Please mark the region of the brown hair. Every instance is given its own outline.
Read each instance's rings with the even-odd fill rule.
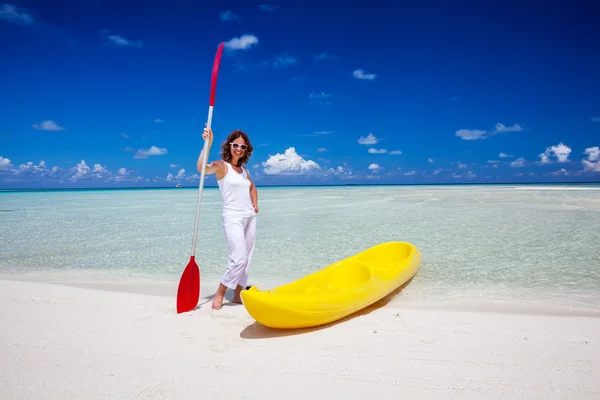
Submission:
[[[240,166],[248,162],[249,159],[253,150],[253,147],[250,142],[248,135],[240,129],[236,129],[230,133],[225,142],[221,146],[222,151],[221,154],[222,159],[227,162],[230,163],[232,159],[232,156],[230,144],[237,138],[242,137],[248,147],[247,147],[243,156],[239,160],[239,166]]]

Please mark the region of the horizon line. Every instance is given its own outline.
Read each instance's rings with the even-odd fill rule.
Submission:
[[[568,186],[586,184],[600,184],[600,181],[563,181],[559,182],[553,181],[527,181],[525,182],[470,182],[436,183],[358,183],[336,184],[270,184],[263,185],[256,184],[256,188],[282,188],[305,187],[338,187],[357,186],[361,187],[376,186],[468,186],[511,185],[515,186],[522,185],[563,185]],[[96,186],[94,187],[37,187],[15,188],[0,188],[0,192],[39,191],[80,191],[91,190],[146,190],[199,189],[199,186],[118,186],[106,187]],[[218,189],[218,185],[205,185],[203,189]]]

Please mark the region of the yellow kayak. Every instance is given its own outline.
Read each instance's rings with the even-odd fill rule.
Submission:
[[[374,303],[394,291],[413,277],[421,265],[422,255],[414,245],[404,242],[387,242],[379,244],[285,285],[263,291],[254,286],[241,292],[242,301],[249,314],[258,322],[271,328],[298,328],[322,325],[341,319]]]

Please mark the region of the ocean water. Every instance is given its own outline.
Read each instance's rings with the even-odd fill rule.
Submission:
[[[250,273],[250,283],[266,288],[288,282],[376,244],[387,241],[406,241],[415,244],[423,254],[423,263],[417,275],[392,301],[413,306],[467,304],[471,307],[497,306],[526,307],[539,310],[600,312],[600,186],[476,185],[470,186],[260,187],[256,250]],[[179,189],[0,192],[0,278],[42,280],[174,296],[180,275],[190,258],[197,193],[196,189]],[[221,225],[221,199],[217,188],[205,188],[202,201],[196,255],[201,270],[202,296],[212,296],[227,261],[227,247]]]

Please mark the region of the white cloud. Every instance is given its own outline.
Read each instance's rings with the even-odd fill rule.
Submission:
[[[399,155],[403,154],[402,151],[398,150],[392,150],[394,151],[390,151],[389,154],[392,155]]]
[[[569,147],[565,145],[562,142],[557,145],[547,147],[544,153],[539,154],[540,159],[542,164],[550,163],[550,157],[553,156],[557,158],[559,163],[563,163],[568,161],[569,154],[573,151]]]
[[[126,168],[118,168],[116,173],[111,172],[108,167],[96,162],[91,166],[87,164],[85,160],[82,160],[75,165],[69,168],[62,168],[55,166],[49,168],[45,161],[43,160],[36,164],[30,161],[16,167],[6,158],[0,157],[0,171],[7,172],[19,180],[52,179],[62,183],[65,180],[76,182],[88,180],[99,180],[105,183],[113,182],[132,181],[139,181],[145,179],[139,176],[135,177],[130,177]]]
[[[324,99],[328,98],[332,96],[330,93],[323,92],[319,93],[311,92],[309,96],[309,98]]]
[[[158,123],[163,123],[165,122],[161,119],[155,119],[155,121],[153,122]]]
[[[496,123],[494,130],[488,131],[489,130],[467,129],[461,129],[455,132],[455,135],[462,138],[464,140],[472,140],[485,139],[495,135],[499,133],[517,132],[523,131],[523,128],[518,124],[514,124],[508,127],[501,123]]]
[[[586,148],[584,152],[584,153],[588,155],[588,160],[591,161],[596,161],[600,159],[600,148],[599,146],[595,146],[595,147]]]
[[[486,130],[484,130],[459,129],[455,134],[465,140],[475,140],[483,138],[486,134]]]
[[[110,172],[109,171],[108,168],[103,166],[100,164],[94,164],[94,166],[93,173],[101,175],[103,175]]]
[[[370,134],[366,137],[361,136],[358,140],[358,143],[364,145],[370,145],[375,144],[381,139],[377,139],[372,133],[368,133]]]
[[[285,67],[297,64],[297,59],[294,57],[288,54],[284,54],[280,56],[276,56],[273,65],[276,67],[286,68]]]
[[[253,35],[249,34],[245,34],[240,37],[235,37],[224,43],[224,49],[231,51],[241,50],[245,50],[258,43],[259,42],[257,37]]]
[[[412,176],[417,175],[417,172],[414,170],[410,170],[412,171],[409,171],[403,174],[406,176]]]
[[[510,155],[503,152],[501,152],[498,157],[502,158],[506,158],[515,157],[512,155]]]
[[[331,56],[330,54],[326,52],[323,52],[314,57],[317,60],[323,60],[331,58]]]
[[[239,21],[240,19],[240,17],[234,14],[233,13],[232,11],[228,10],[225,11],[220,13],[220,19],[223,21]]]
[[[595,162],[591,162],[588,160],[584,160],[586,159],[582,160],[582,164],[584,165],[584,170],[588,170],[596,172],[600,172],[600,161]]]
[[[428,158],[428,163],[434,163],[434,160],[430,158]]]
[[[9,170],[13,168],[13,166],[11,160],[7,158],[0,156],[0,171]]]
[[[452,177],[457,178],[461,178],[463,177],[468,178],[472,178],[476,177],[476,174],[471,171],[467,171],[467,173],[463,175],[463,174],[454,173],[453,172]]]
[[[587,159],[582,159],[582,163],[584,166],[584,170],[588,170],[596,172],[600,172],[600,149],[599,145],[594,147],[586,148],[584,153],[588,155]]]
[[[61,169],[59,167],[55,166],[50,169],[47,166],[45,161],[41,160],[38,165],[30,161],[24,164],[20,164],[18,168],[14,168],[13,164],[6,166],[6,171],[11,172],[15,175],[22,177],[34,177],[38,178],[51,177],[56,176]]]
[[[176,164],[170,164],[170,166],[168,167],[172,168],[176,168],[179,166]]]
[[[46,168],[45,161],[41,160],[39,164],[37,164],[37,165],[30,161],[25,164],[21,164],[19,167],[19,171],[22,172],[33,172],[33,173],[42,171]]]
[[[309,98],[316,102],[317,103],[327,106],[332,105],[332,103],[330,100],[326,100],[333,96],[329,93],[323,92],[319,93],[311,92],[309,96]]]
[[[168,173],[164,179],[165,181],[170,182],[179,182],[186,181],[191,182],[197,180],[199,180],[200,176],[197,172],[190,175],[185,173],[185,169],[181,168],[175,176],[173,173]],[[214,179],[214,175],[207,175],[206,179]],[[163,178],[157,177],[156,180],[162,180]]]
[[[185,168],[184,170],[183,168],[179,170],[176,176],[175,177],[172,173],[168,173],[166,180],[168,181],[179,180],[183,179],[186,177],[185,172]]]
[[[524,167],[525,163],[525,159],[523,158],[519,158],[514,161],[512,161],[509,165],[512,167]]]
[[[71,168],[73,174],[69,180],[78,181],[84,179],[109,179],[112,175],[108,168],[101,165],[102,164],[95,163],[91,169],[86,163],[85,160],[81,160],[76,166]]]
[[[316,131],[309,134],[304,134],[301,136],[309,136],[316,137],[320,136],[327,135],[333,132],[334,131]]]
[[[339,173],[343,173],[345,170],[342,166],[338,166],[337,169],[335,169],[331,168],[330,171]]]
[[[124,37],[120,35],[113,34],[109,34],[109,30],[103,29],[101,33],[107,40],[109,43],[118,47],[139,47],[139,48],[143,47],[143,41],[139,40],[131,40]]]
[[[497,123],[495,127],[495,131],[493,131],[497,133],[510,132],[518,132],[523,130],[523,128],[518,124],[513,124],[512,126],[508,127],[501,123]]]
[[[377,170],[381,168],[378,164],[374,163],[373,163],[368,166],[369,171],[370,170]]]
[[[315,161],[309,160],[304,160],[301,156],[297,154],[294,147],[290,147],[282,154],[278,153],[269,157],[266,161],[261,163],[264,168],[264,172],[269,175],[297,175],[320,170],[320,166]]]
[[[294,66],[298,64],[298,59],[295,57],[287,53],[282,53],[284,54],[274,56],[268,59],[265,59],[259,62],[251,64],[245,63],[239,60],[235,60],[236,68],[241,71],[248,71],[253,68],[267,68],[271,67],[276,68],[286,68]],[[253,43],[258,43],[258,39],[254,42],[249,38],[246,43],[234,44],[226,50],[231,51],[245,49],[251,47]],[[307,77],[297,77],[292,79],[288,82],[295,82]],[[231,39],[236,41],[237,39]]]
[[[286,68],[292,66],[297,65],[298,61],[296,57],[292,56],[287,53],[282,54],[274,56],[271,60],[264,60],[256,64],[255,67],[260,68],[266,68],[271,66],[275,68]],[[245,71],[249,70],[252,66],[238,62],[238,68]],[[298,80],[303,78],[294,78]]]
[[[129,135],[123,132],[120,134],[123,138],[128,139],[130,136]]]
[[[134,158],[140,159],[144,159],[149,157],[147,156],[151,156],[162,155],[167,154],[168,152],[166,148],[159,148],[155,146],[152,146],[148,149],[138,149],[136,153],[134,154]]]
[[[3,4],[0,10],[0,18],[7,21],[18,24],[31,25],[34,21],[33,15],[27,11],[23,9],[18,9],[15,5],[7,4]]]
[[[591,117],[591,121],[594,122],[600,122],[600,117]]]
[[[570,175],[568,171],[564,168],[561,169],[553,172],[551,174],[555,176],[566,176]]]
[[[38,130],[55,131],[63,130],[66,129],[62,127],[58,125],[58,124],[51,120],[44,120],[40,123],[34,123],[32,126],[33,128]]]
[[[74,168],[74,175],[70,178],[73,180],[77,180],[87,175],[91,171],[89,167],[84,160],[81,160],[81,162],[77,164]]]
[[[383,154],[387,153],[387,150],[382,148],[383,149],[369,148],[368,151],[369,153],[374,154]]]
[[[113,178],[116,182],[128,181],[130,178],[129,179],[129,174],[126,168],[119,168]]]
[[[111,41],[116,45],[120,47],[143,47],[143,43],[140,39],[135,41],[127,39],[119,35],[109,35],[107,38]]]
[[[363,69],[357,69],[353,72],[353,76],[357,79],[364,80],[373,80],[376,78],[376,74],[371,73],[367,74],[365,73]]]
[[[317,151],[317,153],[326,152],[329,150],[326,148],[319,148],[315,151]]]

